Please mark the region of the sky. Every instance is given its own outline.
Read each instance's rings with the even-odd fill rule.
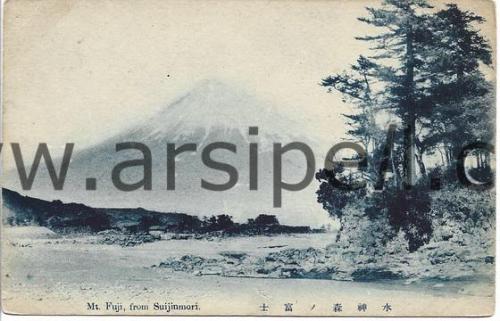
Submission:
[[[345,131],[344,121],[340,115],[350,107],[318,85],[322,78],[348,68],[360,53],[366,52],[368,45],[353,38],[374,32],[356,18],[365,14],[365,6],[377,5],[379,1],[178,1],[171,0],[125,1],[21,1],[9,1],[5,6],[3,142],[20,142],[28,155],[39,142],[48,142],[54,152],[61,151],[66,142],[75,142],[77,150],[95,144],[152,115],[204,79],[214,79],[237,84],[248,92],[273,103],[277,108],[302,120],[304,125],[324,137],[331,137],[332,143],[339,142]],[[489,20],[482,28],[489,39],[494,35],[494,11],[491,1],[454,1]]]

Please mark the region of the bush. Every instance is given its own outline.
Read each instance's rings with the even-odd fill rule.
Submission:
[[[334,187],[333,181],[334,171],[320,170],[315,177],[321,182],[318,192],[318,200],[331,216],[339,220],[341,227],[337,236],[338,246],[345,249],[349,248],[349,252],[367,255],[376,255],[387,251],[394,252],[394,248],[389,250],[385,248],[397,237],[398,242],[407,242],[399,246],[401,250],[405,249],[410,252],[414,252],[431,241],[447,241],[453,238],[452,242],[458,242],[462,244],[476,243],[480,240],[492,239],[494,223],[494,192],[488,191],[478,191],[461,186],[448,184],[445,189],[436,191],[429,188],[429,181],[421,179],[416,186],[409,190],[388,186],[381,192],[372,192],[368,193],[366,188],[357,190],[344,190]]]

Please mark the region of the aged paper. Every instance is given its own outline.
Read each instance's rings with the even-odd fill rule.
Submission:
[[[9,0],[4,5],[3,31],[1,301],[4,313],[46,315],[170,315],[341,316],[488,316],[494,312],[495,270],[495,88],[496,44],[494,3],[490,1],[374,0],[291,1],[61,0]]]

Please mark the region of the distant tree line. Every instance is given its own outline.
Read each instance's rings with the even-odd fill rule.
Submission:
[[[290,226],[280,224],[275,215],[261,214],[243,224],[234,222],[232,217],[226,214],[214,215],[200,219],[196,216],[183,213],[150,211],[142,208],[95,208],[75,203],[64,203],[58,200],[48,201],[21,195],[16,192],[3,188],[2,192],[3,204],[3,223],[9,225],[35,225],[44,226],[59,232],[97,232],[109,229],[119,230],[129,233],[144,233],[152,230],[175,233],[207,234],[215,232],[226,235],[253,235],[287,233],[299,233],[322,232],[326,229],[313,230],[308,226]]]

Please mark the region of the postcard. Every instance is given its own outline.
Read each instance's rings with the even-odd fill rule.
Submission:
[[[495,97],[496,39],[494,2],[485,0],[333,0],[329,1],[189,0],[9,0],[3,6],[2,144],[1,302],[4,313],[27,315],[330,316],[489,316],[495,312]]]

